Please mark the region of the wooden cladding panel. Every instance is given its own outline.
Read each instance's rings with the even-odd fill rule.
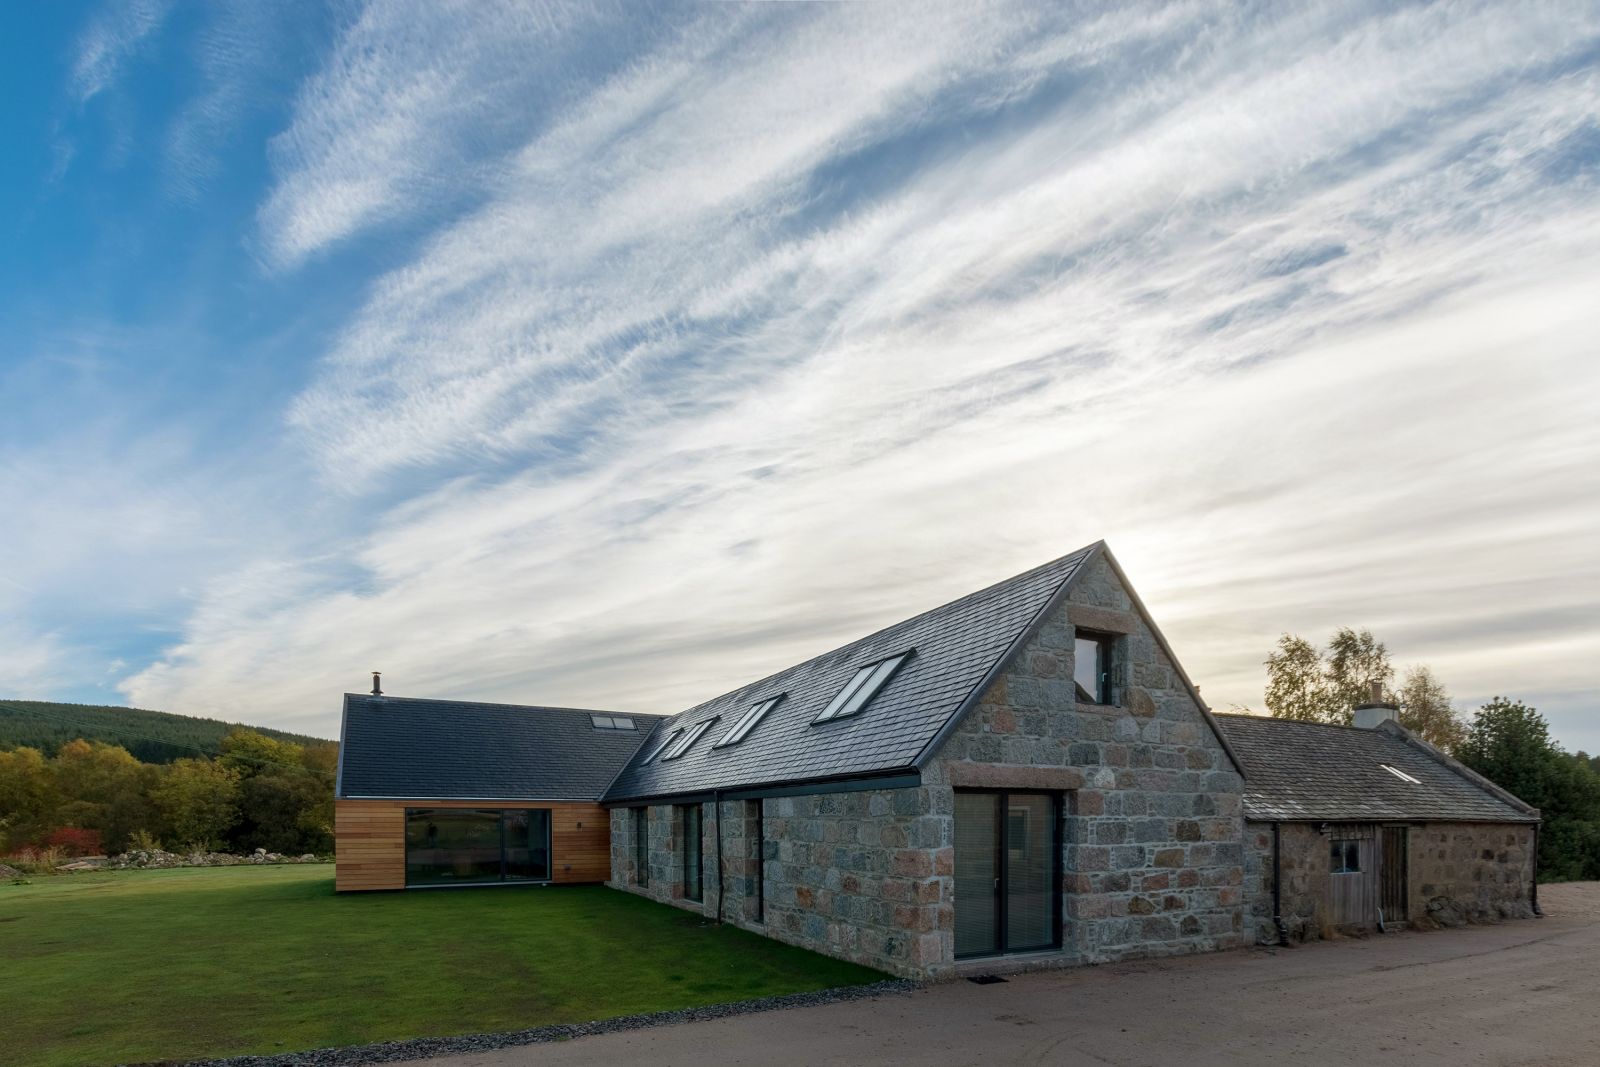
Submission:
[[[607,881],[610,875],[610,820],[608,811],[597,804],[568,804],[559,806],[552,805],[552,830],[553,880],[557,883],[586,883]]]
[[[563,802],[424,800],[337,800],[335,807],[336,865],[336,890],[341,891],[389,890],[405,888],[405,812],[406,808],[543,809],[551,811],[552,881],[557,884],[605,882],[610,876],[609,812],[594,802]]]
[[[335,805],[336,871],[336,891],[348,891],[398,889],[404,887],[404,805],[386,801],[338,800]]]

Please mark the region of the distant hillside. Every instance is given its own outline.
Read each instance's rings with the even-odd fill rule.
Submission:
[[[166,763],[201,752],[216,756],[223,736],[240,725],[275,739],[302,744],[328,744],[328,740],[261,727],[143,709],[20,700],[0,699],[0,751],[21,746],[34,747],[52,756],[61,744],[77,738],[120,745],[144,763]]]

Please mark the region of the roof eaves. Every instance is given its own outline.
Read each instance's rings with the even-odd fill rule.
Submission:
[[[340,731],[339,736],[339,747],[336,765],[335,799],[343,798],[343,790],[342,786],[343,776],[346,727],[348,715],[350,694],[345,692],[342,699]]]
[[[925,768],[946,741],[1025,646],[1040,630],[1053,612],[1057,610],[1074,584],[1098,555],[1106,551],[1106,541],[1100,540],[1075,553],[1082,556],[1045,603],[983,676],[957,709],[924,747],[913,762],[913,767],[919,771]]]
[[[739,800],[826,793],[914,787],[921,784],[920,772],[914,767],[882,769],[838,775],[781,779],[750,785],[705,787],[649,794],[632,794],[614,798],[606,796],[599,803],[609,807],[643,805],[667,802],[678,803],[709,802],[718,795],[724,800]]]
[[[1379,724],[1378,730],[1397,739],[1421,752],[1491,795],[1535,820],[1543,821],[1541,811],[1493,782],[1414,734],[1395,721],[1391,720]]]
[[[1232,762],[1237,772],[1243,777],[1248,777],[1244,763],[1213,716],[1211,711],[1178,659],[1151,615],[1106,544],[1102,540],[1098,547],[1110,565],[1129,596],[1136,610],[1150,630],[1157,644],[1165,654],[1214,735]]]

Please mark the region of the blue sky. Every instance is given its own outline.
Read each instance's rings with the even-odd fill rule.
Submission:
[[[378,667],[398,693],[670,711],[1092,541],[1107,538],[1212,704],[1260,706],[1264,657],[1283,630],[1322,640],[1342,623],[1375,629],[1401,665],[1430,664],[1466,709],[1500,692],[1538,704],[1569,748],[1600,746],[1600,12],[1591,4],[1233,5],[732,6],[505,4],[184,4],[137,0],[119,5],[24,5],[5,16],[0,123],[0,695],[132,704],[333,733],[339,694]]]

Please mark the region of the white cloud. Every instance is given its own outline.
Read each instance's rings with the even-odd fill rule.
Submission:
[[[1595,12],[1540,4],[1259,11],[1195,2],[1132,20],[1027,7],[734,9],[628,37],[629,62],[571,77],[608,14],[515,16],[499,8],[368,8],[346,31],[273,150],[277,181],[260,215],[264,243],[285,267],[388,223],[432,231],[406,263],[376,281],[290,415],[328,484],[415,497],[383,510],[356,546],[309,563],[280,555],[203,593],[181,646],[125,683],[132,700],[326,729],[335,692],[377,667],[402,692],[669,710],[1104,535],[1118,552],[1214,704],[1259,701],[1260,662],[1279,631],[1373,625],[1403,660],[1432,662],[1459,694],[1581,692],[1600,637],[1581,613],[1600,593],[1588,540],[1599,498],[1594,303],[1600,208],[1581,148],[1600,101],[1593,77],[1564,72],[1600,40]]]
[[[1563,493],[1600,501],[1592,465],[1594,413],[1564,402],[1564,379],[1584,370],[1590,321],[1572,319],[1573,293],[1600,281],[1600,272],[1482,305],[1450,305],[1421,321],[1370,329],[1337,345],[1309,349],[1256,374],[1150,389],[1143,404],[1087,419],[1063,419],[1048,393],[984,412],[945,430],[843,462],[829,443],[783,442],[789,455],[762,477],[750,452],[714,449],[671,428],[650,436],[638,450],[580,478],[454,483],[382,523],[355,558],[371,579],[367,592],[317,585],[302,568],[284,567],[207,597],[184,646],[125,688],[134,704],[195,706],[326,730],[335,692],[382,668],[392,691],[670,711],[1095,538],[1108,535],[1213,703],[1259,702],[1259,663],[1282,628],[1318,634],[1344,622],[1376,627],[1403,660],[1432,662],[1463,696],[1485,688],[1549,693],[1582,685],[1600,647],[1600,629],[1571,618],[1600,585],[1583,533],[1600,515],[1563,506]],[[1565,644],[1540,653],[1536,631],[1507,659],[1482,656],[1503,646],[1511,598],[1517,613],[1548,617]],[[1476,446],[1486,424],[1515,435],[1537,417],[1546,445],[1534,450]],[[1503,358],[1508,347],[1536,348],[1541,358],[1514,367]],[[1426,637],[1442,618],[1459,629],[1440,644]],[[1436,401],[1445,413],[1423,429],[1412,421]]]
[[[10,623],[0,623],[0,697],[25,697],[48,691],[65,683],[72,675],[75,665],[69,649],[60,634],[52,632],[38,633]]]

